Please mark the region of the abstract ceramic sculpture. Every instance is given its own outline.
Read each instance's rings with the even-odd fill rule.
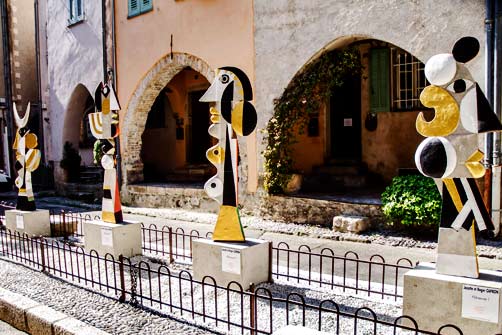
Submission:
[[[200,100],[202,102],[214,103],[210,110],[212,124],[209,128],[209,134],[218,139],[218,143],[207,151],[206,155],[208,159],[217,169],[217,174],[206,182],[204,188],[208,195],[220,204],[219,214],[213,234],[213,240],[235,242],[246,241],[240,219],[238,205],[238,145],[237,136],[247,136],[253,132],[257,123],[257,114],[250,101],[253,99],[252,88],[248,78],[242,70],[232,67],[224,67],[217,70],[216,78]]]

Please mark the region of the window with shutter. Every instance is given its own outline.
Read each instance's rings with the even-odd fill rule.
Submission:
[[[141,2],[141,13],[143,13],[152,10],[153,8],[152,0],[140,0]]]
[[[84,20],[84,10],[83,6],[84,0],[68,0],[68,13],[69,11],[68,25],[72,25],[76,23],[80,22]]]
[[[153,1],[151,0],[128,0],[128,18],[130,18],[141,14],[149,11],[153,10]]]
[[[140,0],[128,0],[128,17],[130,17],[135,16],[140,14],[140,8],[139,1],[142,1]]]
[[[390,60],[389,48],[377,48],[371,49],[370,56],[370,108],[371,112],[386,112],[390,111],[390,70],[389,66]]]

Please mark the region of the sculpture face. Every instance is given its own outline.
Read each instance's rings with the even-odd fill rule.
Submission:
[[[212,124],[208,131],[211,136],[218,139],[218,143],[207,150],[206,155],[208,159],[217,169],[217,174],[206,182],[204,188],[207,194],[221,205],[219,215],[213,235],[213,240],[224,241],[245,241],[238,210],[238,175],[237,171],[238,159],[238,147],[237,136],[247,136],[254,131],[257,121],[257,115],[253,105],[247,100],[252,100],[252,89],[248,78],[241,70],[231,67],[217,69],[216,78],[199,101],[208,102],[215,104],[210,108],[211,120]]]
[[[30,113],[30,104],[28,104],[25,115],[22,119],[18,113],[15,103],[13,105],[14,117],[17,128],[13,149],[16,150],[16,161],[15,166],[18,173],[18,176],[15,181],[15,186],[19,189],[16,209],[27,211],[35,211],[36,209],[31,179],[31,173],[37,169],[40,163],[41,157],[40,150],[36,149],[38,145],[37,137],[33,132],[32,134],[27,126]]]
[[[465,37],[456,42],[451,54],[439,54],[430,58],[425,67],[425,76],[431,84],[424,89],[419,97],[423,105],[434,109],[435,115],[431,121],[426,121],[421,112],[416,121],[417,131],[426,138],[416,150],[415,161],[420,172],[426,176],[436,179],[442,193],[443,201],[438,248],[437,272],[445,274],[474,277],[479,276],[475,247],[473,221],[480,230],[493,229],[493,224],[484,204],[474,179],[482,177],[486,171],[482,164],[483,154],[478,147],[478,134],[488,132],[502,130],[502,126],[492,110],[483,93],[464,64],[474,58],[479,51],[479,43],[474,37]]]
[[[97,112],[89,114],[89,120],[91,131],[96,139],[101,142],[102,157],[100,162],[105,171],[103,186],[102,217],[104,222],[118,223],[123,221],[118,183],[116,170],[115,151],[115,137],[119,136],[118,117],[118,111],[120,107],[113,88],[107,84],[100,83],[95,92],[95,103]]]

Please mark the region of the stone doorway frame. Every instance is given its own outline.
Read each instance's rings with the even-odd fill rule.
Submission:
[[[195,56],[185,53],[175,53],[164,56],[151,67],[139,82],[131,96],[127,105],[125,113],[122,120],[121,148],[122,158],[122,182],[126,185],[144,181],[143,168],[143,163],[140,156],[142,145],[142,141],[141,136],[144,130],[149,111],[156,98],[162,89],[184,68],[189,67],[203,75],[211,83],[214,78],[214,70],[203,60]]]

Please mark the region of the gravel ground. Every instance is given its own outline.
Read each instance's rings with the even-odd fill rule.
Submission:
[[[83,277],[105,280],[113,287],[114,269],[110,262],[106,267],[102,260],[99,264],[95,258],[91,268],[88,256],[86,261],[81,253],[77,263],[74,248],[71,254],[67,246],[64,251],[52,252],[49,246],[46,263],[54,277],[58,276],[73,284],[67,283],[30,269],[4,261],[0,261],[0,286],[25,295],[75,317],[96,327],[112,333],[131,334],[161,334],[167,331],[171,334],[205,334],[209,331],[190,327],[187,323],[206,326],[216,332],[240,334],[242,328],[233,326],[228,329],[227,322],[221,321],[217,324],[212,318],[218,313],[218,318],[238,324],[249,325],[250,305],[249,296],[236,292],[229,293],[222,289],[215,290],[208,280],[205,287],[198,283],[186,279],[191,277],[191,268],[189,264],[176,264],[168,268],[154,260],[139,256],[131,259],[132,263],[140,269],[137,282],[138,302],[147,307],[170,315],[186,323],[180,323],[122,304],[111,298],[118,298],[116,292],[85,281]],[[342,312],[354,314],[358,308],[369,308],[374,311],[376,319],[391,322],[401,314],[401,301],[395,302],[392,298],[380,299],[377,294],[368,298],[363,294],[353,295],[348,291],[324,289],[302,283],[295,285],[278,280],[274,283],[259,286],[257,293],[265,297],[272,291],[274,299],[272,304],[269,299],[259,298],[257,302],[257,324],[260,330],[267,331],[276,330],[287,324],[301,324],[305,316],[305,326],[316,329],[319,321],[319,311],[315,308],[305,308],[293,303],[287,308],[285,300],[289,294],[291,302],[304,300],[307,305],[318,306],[323,300],[330,300],[336,303]],[[353,317],[340,316],[337,323],[337,314],[330,312],[322,312],[322,330],[334,333],[339,326],[340,334],[353,333],[355,321]],[[358,334],[372,334],[374,325],[372,322],[358,320]],[[131,269],[126,266],[125,287],[131,288]],[[377,334],[392,333],[393,330],[379,324]],[[80,280],[70,276],[53,269],[62,269],[80,275]],[[28,257],[33,251],[18,246],[16,250]],[[89,288],[99,292],[99,294],[89,292]],[[363,310],[360,315],[370,315]],[[333,308],[329,302],[325,307]],[[14,245],[5,242],[3,246]]]
[[[398,246],[412,248],[418,248],[435,249],[437,246],[437,237],[425,238],[419,239],[415,237],[403,235],[400,232],[387,229],[376,229],[360,234],[335,232],[328,228],[317,226],[296,224],[272,221],[252,216],[242,216],[241,218],[244,228],[250,228],[270,232],[326,239],[365,243],[370,243],[391,246]],[[215,223],[218,215],[210,213],[203,213],[178,209],[140,208],[123,206],[124,213],[175,220],[211,224]],[[490,258],[502,259],[502,240],[490,240],[479,237],[477,239],[477,246],[478,256]]]
[[[117,301],[103,295],[80,288],[51,277],[40,272],[0,259],[0,287],[19,293],[39,302],[112,334],[198,334],[212,334],[216,332],[198,328],[183,322],[167,317],[162,317]]]
[[[242,215],[242,223],[245,228],[250,228],[262,231],[317,238],[344,241],[413,248],[435,249],[437,245],[437,236],[423,237],[412,236],[406,232],[378,227],[367,232],[359,234],[335,232],[326,227],[288,223],[266,220],[259,217]],[[151,217],[208,224],[213,225],[217,218],[216,214],[177,209],[163,208],[143,208],[123,206],[123,212],[126,213]],[[59,208],[76,212],[99,212],[102,204],[89,204],[63,197],[51,196],[49,191],[48,196],[37,196],[37,205],[41,208]],[[477,237],[477,246],[478,256],[498,259],[502,259],[502,239],[493,240]]]

